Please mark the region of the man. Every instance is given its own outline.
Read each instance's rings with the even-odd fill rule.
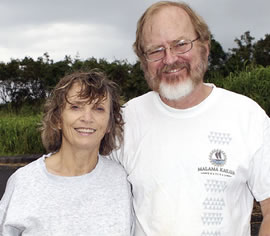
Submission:
[[[261,203],[263,218],[260,236],[270,235],[270,125],[269,118],[255,102],[248,98],[216,87],[212,84],[203,83],[204,74],[207,68],[210,45],[210,33],[206,22],[184,3],[170,2],[158,2],[150,7],[139,20],[134,48],[143,68],[147,82],[153,91],[128,102],[124,109],[124,117],[126,122],[124,144],[122,148],[112,156],[126,168],[133,191],[133,200],[136,217],[135,236],[250,236],[250,220],[254,198]]]

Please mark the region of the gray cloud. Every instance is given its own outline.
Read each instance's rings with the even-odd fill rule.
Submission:
[[[139,17],[148,6],[157,1],[153,0],[117,0],[113,1],[105,0],[94,1],[84,0],[70,1],[72,0],[49,0],[45,1],[37,0],[1,0],[0,5],[0,25],[1,29],[0,46],[0,61],[8,61],[12,58],[21,58],[28,56],[35,58],[43,55],[47,51],[53,60],[62,60],[66,54],[75,57],[78,53],[83,60],[90,57],[103,58],[110,60],[121,60],[126,59],[131,62],[135,62],[136,58],[132,50],[132,44],[135,38],[136,23]],[[257,0],[256,2],[249,0],[189,0],[188,2],[206,21],[209,25],[215,39],[220,42],[225,50],[235,46],[234,39],[240,37],[244,32],[249,30],[256,40],[263,38],[266,33],[270,33],[269,28],[270,19],[268,11],[270,8],[270,1],[266,0]]]

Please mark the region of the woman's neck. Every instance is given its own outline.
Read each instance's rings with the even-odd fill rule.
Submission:
[[[63,176],[78,176],[86,174],[90,172],[95,168],[98,161],[98,150],[91,151],[79,150],[72,150],[60,148],[60,150],[56,153],[45,159],[46,167],[49,172],[56,175]]]

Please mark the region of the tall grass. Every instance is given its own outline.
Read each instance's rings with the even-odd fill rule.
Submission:
[[[40,121],[40,115],[33,116],[16,116],[9,114],[3,114],[2,112],[0,120],[0,156],[6,156],[28,154],[36,154],[45,153],[41,141],[40,134],[38,130],[39,125]]]

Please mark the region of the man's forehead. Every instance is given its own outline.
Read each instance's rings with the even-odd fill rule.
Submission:
[[[158,10],[152,14],[153,15],[147,17],[144,27],[143,31],[150,30],[152,30],[154,26],[160,26],[160,24],[155,24],[158,23],[163,23],[165,22],[167,24],[176,24],[191,23],[190,17],[187,12],[183,9],[179,7],[173,6],[169,6]]]
[[[144,46],[153,45],[158,45],[162,39],[173,42],[175,39],[187,38],[194,35],[194,28],[191,21],[189,15],[182,8],[171,6],[172,7],[167,7],[160,10],[156,12],[150,17],[149,17],[144,26],[143,31],[143,42]]]

